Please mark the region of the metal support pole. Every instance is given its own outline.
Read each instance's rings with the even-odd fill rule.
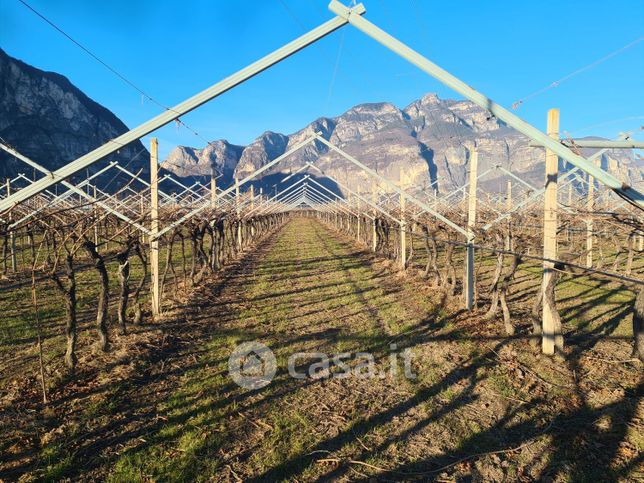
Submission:
[[[251,200],[250,202],[251,206],[251,210],[254,209],[255,205],[254,187],[251,183],[250,188],[250,196]],[[253,224],[252,223],[250,228],[251,234],[253,238],[255,235],[255,229]]]
[[[359,213],[356,215],[357,223],[357,230],[356,237],[358,242],[361,242],[361,223],[362,219]],[[360,211],[358,210],[357,210],[358,212]]]
[[[359,15],[357,15],[350,9],[336,0],[332,0],[328,8],[335,14],[344,18],[355,27],[425,72],[482,108],[490,112],[496,117],[523,134],[552,151],[560,157],[578,167],[615,191],[634,201],[639,207],[644,207],[644,195],[631,187],[625,185],[615,177],[599,168],[560,143],[558,139],[553,139],[481,93],[477,91],[464,82],[430,61],[426,58]]]
[[[98,225],[98,210],[96,204],[94,204],[93,207],[94,221],[95,219],[94,228],[94,243],[98,249],[99,230]],[[97,188],[95,184],[93,187],[93,198],[97,200]]]
[[[588,213],[588,218],[586,222],[586,266],[591,269],[593,265],[593,232],[594,226],[593,220],[594,198],[594,180],[592,176],[588,175],[587,209]]]
[[[512,196],[512,183],[511,179],[508,179],[507,184],[506,208],[506,212],[509,213],[511,212],[513,207]],[[505,250],[512,250],[512,243],[510,235],[511,225],[511,216],[508,222],[508,235],[505,241]]]
[[[144,197],[143,193],[139,193],[139,208],[140,218],[142,222],[145,220],[146,214],[145,206]],[[140,242],[141,244],[145,243],[145,234],[141,232],[139,234],[140,238]]]
[[[407,261],[407,249],[405,213],[405,197],[400,195],[400,208],[401,212],[400,221],[400,263],[402,270],[406,269]],[[402,189],[403,187],[403,177],[404,175],[402,167],[400,170],[400,183]],[[413,244],[413,238],[412,241]]]
[[[12,271],[14,274],[17,270],[16,248],[15,243],[15,231],[10,229],[9,236],[10,249],[11,265]],[[7,197],[11,196],[11,182],[9,178],[7,178],[6,183],[6,187]],[[8,220],[11,226],[13,219],[13,213],[9,213]]]
[[[211,168],[210,190],[211,206],[213,209],[215,208],[217,203],[216,186],[216,173],[214,167]]]
[[[558,154],[548,149],[546,153],[546,168],[543,237],[543,258],[553,260],[557,259],[557,189],[558,167]],[[544,261],[543,266],[542,295],[542,353],[549,355],[554,355],[556,349],[563,350],[563,339],[558,315],[551,296],[554,291],[552,285],[555,276],[554,263]],[[547,128],[548,135],[554,139],[558,139],[559,133],[559,109],[550,109],[548,113]]]
[[[157,236],[159,231],[158,208],[159,199],[158,192],[158,142],[157,138],[151,138],[150,161],[150,194],[151,198],[150,203],[150,214],[151,218],[150,235],[150,255],[151,277],[151,301],[153,318],[158,318],[160,314],[159,254],[159,242]]]
[[[471,153],[470,160],[468,207],[467,239],[465,268],[464,287],[464,297],[465,307],[468,311],[473,309],[474,299],[474,248],[473,244],[475,236],[476,218],[477,184],[478,152],[475,148]]]
[[[345,18],[337,16],[246,67],[192,97],[169,109],[165,110],[159,115],[135,128],[123,134],[85,155],[55,171],[51,175],[37,181],[6,199],[0,200],[0,214],[19,203],[29,198],[113,153],[132,142],[137,140],[215,98],[301,50],[311,44],[340,28],[348,23]],[[353,14],[360,16],[365,13],[365,8],[361,3],[348,10]]]
[[[377,245],[377,228],[376,226],[377,220],[376,216],[378,216],[374,208],[373,217],[374,215],[372,226],[372,251],[376,253]],[[377,186],[374,180],[372,183],[372,201],[375,206],[377,203]]]
[[[236,176],[235,181],[235,203],[237,219],[237,246],[240,251],[242,248],[242,230],[240,212],[240,187],[239,180]]]
[[[571,147],[584,148],[615,149],[644,149],[644,141],[637,141],[628,139],[615,141],[609,140],[594,140],[574,139],[572,140],[564,139],[559,140],[563,145]],[[543,147],[540,143],[533,141],[529,142],[529,147]]]

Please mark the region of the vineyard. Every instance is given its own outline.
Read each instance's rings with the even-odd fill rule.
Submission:
[[[643,477],[644,415],[641,402],[644,347],[644,231],[642,193],[609,175],[601,161],[608,149],[641,149],[629,132],[616,141],[580,141],[560,136],[558,109],[550,110],[544,134],[473,90],[435,71],[440,69],[382,31],[371,32],[361,4],[350,9],[332,1],[333,20],[209,89],[56,171],[49,171],[4,142],[0,146],[26,169],[0,188],[0,311],[0,481],[202,481],[346,481],[567,480],[632,481]],[[412,186],[403,170],[392,180],[317,132],[231,185],[218,184],[218,172],[191,183],[170,174],[159,175],[158,142],[152,137],[149,176],[109,157],[115,152],[347,23],[360,29],[530,137],[543,159],[544,186],[535,186],[501,165],[480,171],[478,146],[468,147],[468,182],[450,192]],[[276,371],[270,383],[252,389],[235,384],[229,374],[231,353],[241,344],[261,340],[276,357]],[[357,189],[311,162],[285,173],[267,190],[261,176],[309,145],[333,151],[364,176]],[[405,355],[405,376],[333,377],[343,366],[336,360],[316,374],[311,368],[312,354],[368,354],[377,368]],[[293,354],[303,354],[301,365],[290,368]],[[357,359],[342,363],[357,370]]]

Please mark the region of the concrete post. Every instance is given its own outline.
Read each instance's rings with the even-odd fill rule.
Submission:
[[[9,234],[10,251],[11,267],[13,274],[17,271],[16,246],[15,237],[15,233],[12,229]],[[6,184],[7,197],[11,196],[11,188],[10,179],[7,177]],[[9,225],[13,220],[13,215],[11,211],[9,214]]]
[[[211,205],[212,208],[215,208],[217,202],[216,187],[216,175],[215,168],[211,167],[210,191]]]
[[[155,319],[160,315],[160,295],[159,272],[159,242],[156,236],[159,230],[158,213],[158,138],[151,138],[150,175],[150,193],[151,197],[150,210],[151,221],[150,232],[150,255],[151,277],[151,296],[152,314]]]
[[[473,242],[475,237],[477,196],[477,181],[478,159],[478,153],[476,149],[472,149],[470,160],[469,184],[468,207],[468,229],[465,266],[464,289],[464,297],[465,307],[468,311],[473,309],[474,297],[474,251]]]
[[[588,174],[588,183],[587,204],[588,218],[586,222],[586,266],[590,269],[593,265],[593,232],[594,226],[592,213],[594,206],[594,178]]]

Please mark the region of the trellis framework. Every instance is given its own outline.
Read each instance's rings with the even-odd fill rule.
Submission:
[[[579,182],[579,170],[591,178],[581,181],[594,188],[595,179],[637,207],[644,208],[644,198],[638,190],[624,184],[594,164],[593,158],[586,159],[573,151],[574,147],[558,139],[557,121],[549,133],[543,133],[450,74],[363,18],[365,10],[362,4],[349,8],[334,0],[328,6],[336,17],[249,66],[136,128],[57,170],[50,172],[9,147],[2,148],[46,175],[42,179],[30,182],[21,188],[13,190],[11,180],[7,186],[6,196],[0,199],[0,214],[11,217],[10,227],[15,227],[43,211],[43,206],[68,205],[75,195],[90,203],[92,210],[100,210],[127,223],[149,238],[153,276],[153,311],[156,316],[160,310],[158,255],[158,240],[199,216],[212,210],[221,210],[240,218],[250,206],[247,217],[280,213],[306,207],[333,217],[338,224],[342,216],[358,218],[358,239],[368,232],[360,220],[364,216],[372,222],[371,247],[377,249],[378,214],[397,224],[400,232],[399,260],[402,267],[407,267],[407,239],[409,226],[415,227],[420,217],[427,215],[435,219],[453,234],[463,239],[467,249],[464,294],[465,305],[469,309],[473,308],[474,290],[474,243],[481,232],[477,228],[475,201],[478,193],[476,180],[485,175],[476,173],[476,152],[471,159],[469,184],[441,199],[435,197],[433,204],[423,201],[377,173],[318,134],[298,143],[285,153],[228,188],[217,191],[214,175],[209,188],[199,183],[185,187],[171,177],[157,178],[156,143],[152,148],[152,178],[149,183],[114,163],[102,170],[117,169],[147,187],[122,201],[102,191],[88,179],[77,186],[65,180],[123,147],[187,113],[345,25],[350,24],[530,138],[536,145],[547,148],[546,160],[562,158],[576,167],[565,175],[565,183]],[[374,180],[374,186],[386,186],[387,200],[383,203],[380,195],[371,200],[352,190],[310,163],[299,168],[297,172],[316,170],[339,186],[354,199],[346,200],[307,175],[266,199],[261,195],[240,196],[241,188],[281,162],[294,152],[315,141],[321,143],[360,169]],[[557,184],[549,183],[544,190],[532,187],[532,194],[516,204],[509,193],[505,204],[492,200],[478,202],[497,213],[482,229],[488,231],[545,195],[546,205],[545,226],[553,225],[556,234],[556,222],[549,213],[556,212]],[[467,190],[469,203],[467,218],[456,222],[441,212],[448,206],[453,206],[452,198]],[[544,352],[554,354],[555,327],[544,314]],[[162,227],[158,223],[160,206],[182,207],[181,214]],[[182,189],[175,197],[157,189],[159,181],[167,180]],[[604,147],[638,147],[637,142],[621,139],[615,144],[606,143]],[[59,182],[69,190],[60,196],[48,190]],[[511,183],[527,185],[519,178],[505,170]],[[237,244],[243,246],[242,227],[241,222],[237,226]],[[389,206],[392,194],[399,199],[396,212]],[[552,263],[546,261],[544,294],[548,285],[547,279]],[[547,240],[543,258],[555,259],[550,249]],[[150,214],[151,222],[149,230],[140,221],[147,217],[146,209]],[[587,222],[587,232],[591,234],[588,246],[592,248],[592,222]],[[569,204],[558,201],[564,212],[573,212]],[[147,207],[144,195],[149,190],[151,203]],[[20,218],[14,215],[25,207],[29,207]],[[543,235],[552,239],[552,228]],[[39,196],[34,206],[31,198]]]

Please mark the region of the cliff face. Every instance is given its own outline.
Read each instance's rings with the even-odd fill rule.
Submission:
[[[225,186],[236,176],[242,178],[288,151],[317,132],[371,168],[412,190],[428,189],[431,183],[440,192],[451,191],[466,182],[470,147],[478,147],[480,173],[500,164],[537,187],[543,183],[543,150],[529,147],[527,138],[496,119],[484,110],[468,101],[441,100],[434,94],[429,94],[401,109],[387,102],[357,105],[336,118],[319,118],[291,135],[267,131],[248,146],[236,146],[224,140],[213,141],[202,149],[180,146],[174,149],[161,166],[179,177],[208,176],[213,168],[222,176],[219,182]],[[11,57],[0,49],[0,137],[8,144],[50,170],[56,169],[125,132],[128,128],[113,113],[90,99],[63,76],[37,69]],[[366,174],[320,142],[314,142],[303,147],[263,174],[266,181],[272,183],[308,162],[313,162],[331,176],[359,191],[370,191],[372,182]],[[630,150],[611,150],[602,157],[602,166],[627,183],[642,181],[643,173]],[[91,168],[90,172],[100,169],[102,163],[115,160],[135,171],[149,172],[149,154],[139,141],[125,147]],[[14,176],[20,172],[31,173],[31,168],[0,150],[0,177]],[[493,171],[479,182],[484,189],[504,189],[500,172]],[[590,155],[593,150],[584,150],[583,155]]]
[[[267,131],[246,147],[236,147],[226,153],[226,166],[236,165],[233,176],[244,177],[281,155],[316,132],[379,173],[411,190],[427,189],[432,184],[441,192],[450,191],[466,183],[469,160],[469,149],[476,146],[479,152],[479,174],[499,164],[536,186],[541,186],[543,179],[544,150],[529,147],[527,138],[469,101],[441,100],[434,94],[429,94],[401,109],[389,103],[359,104],[336,118],[320,118],[293,134],[287,135]],[[371,180],[359,169],[321,143],[315,142],[297,151],[264,173],[272,182],[298,168],[308,161],[313,162],[327,173],[354,189],[370,191]],[[602,166],[625,182],[641,181],[643,174],[630,150],[611,150],[602,157]],[[163,166],[181,176],[207,174],[197,167],[214,162],[201,151],[179,147],[176,151],[189,151],[196,156],[176,165],[178,159],[172,155]],[[480,181],[482,187],[491,190],[505,189],[501,173],[493,170]],[[583,154],[589,156],[594,150],[584,150]],[[217,157],[214,164],[220,165]]]
[[[234,171],[242,154],[243,147],[230,144],[225,141],[214,141],[209,144],[203,149],[198,149],[180,146],[171,151],[167,158],[163,163],[163,167],[168,170],[181,177],[196,176],[210,176],[214,167],[217,175],[223,174],[222,182],[226,184],[230,183],[233,177]]]
[[[111,112],[85,95],[66,78],[56,73],[42,71],[10,56],[0,49],[0,136],[6,143],[44,167],[54,170],[94,149],[128,130],[127,126]],[[139,141],[122,148],[107,159],[118,161],[124,165],[129,163],[130,170],[149,172],[149,154]],[[0,177],[12,177],[19,173],[31,173],[32,169],[0,150]],[[91,167],[90,172],[100,169],[100,163]]]
[[[430,184],[442,192],[450,191],[466,182],[470,149],[476,146],[479,152],[479,173],[498,165],[503,166],[537,187],[543,183],[543,150],[529,147],[527,138],[496,119],[484,110],[468,101],[442,100],[434,94],[428,94],[402,109],[388,103],[361,104],[334,118],[319,118],[295,133],[288,135],[267,131],[248,146],[236,146],[224,140],[214,141],[202,149],[180,146],[174,149],[161,166],[179,177],[208,176],[213,168],[222,176],[220,183],[226,185],[236,176],[241,178],[272,161],[317,132],[371,168],[412,190],[427,190]],[[8,144],[50,170],[54,170],[127,131],[127,126],[106,108],[91,100],[62,75],[37,69],[9,56],[0,49],[0,137]],[[327,173],[358,191],[370,191],[372,181],[366,174],[320,142],[314,142],[299,150],[262,175],[270,184],[307,162],[313,162]],[[644,175],[630,150],[611,150],[602,157],[602,167],[629,184],[640,181]],[[135,171],[149,172],[149,154],[139,141],[124,147],[104,161],[115,160]],[[31,174],[31,168],[0,150],[0,177],[12,177],[21,172]],[[480,181],[482,188],[503,190],[500,173],[493,171]],[[90,172],[100,168],[100,163],[91,167]],[[593,150],[583,150],[587,157]]]

